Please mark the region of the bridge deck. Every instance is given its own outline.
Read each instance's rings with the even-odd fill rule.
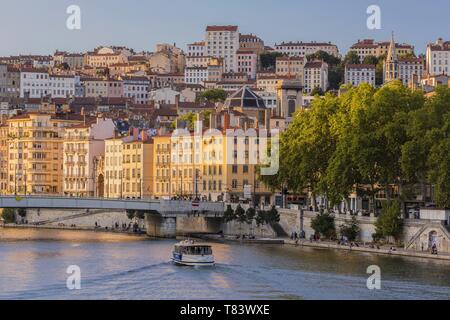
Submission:
[[[40,208],[45,209],[90,209],[95,210],[99,209],[114,210],[131,210],[154,211],[158,212],[163,215],[186,214],[195,211],[202,212],[207,215],[221,216],[224,212],[224,203],[201,202],[195,205],[189,201],[163,200],[136,200],[93,198],[79,198],[67,197],[45,196],[28,196],[24,197],[16,196],[0,196],[0,208],[25,208],[36,209]]]

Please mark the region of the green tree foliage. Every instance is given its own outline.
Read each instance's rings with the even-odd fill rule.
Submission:
[[[334,217],[327,212],[323,212],[314,217],[311,221],[311,226],[315,232],[320,234],[320,235],[329,239],[334,238],[336,233],[335,226],[335,221]]]
[[[384,80],[384,63],[386,58],[386,54],[383,55],[379,57],[378,58],[378,62],[376,65],[376,84],[377,86],[381,86],[383,84]]]
[[[126,210],[126,213],[129,220],[133,220],[136,216],[136,211],[134,210]]]
[[[349,64],[360,64],[360,59],[356,51],[349,51],[346,55],[343,60],[344,65]]]
[[[260,59],[261,67],[266,70],[275,70],[276,66],[276,58],[281,56],[284,55],[278,52],[265,52],[261,54],[260,55]]]
[[[368,64],[377,66],[376,65],[378,64],[379,60],[376,56],[370,55],[369,55],[365,57],[363,61],[363,64]]]
[[[199,97],[200,101],[212,103],[223,102],[225,101],[228,95],[226,91],[222,89],[211,89],[205,91],[201,93]]]
[[[357,219],[356,216],[352,216],[352,219],[344,224],[340,226],[340,235],[343,236],[347,237],[349,241],[354,241],[358,238],[360,230],[359,224]]]
[[[395,200],[390,202],[386,202],[383,207],[381,215],[379,216],[375,225],[376,227],[376,234],[383,237],[387,238],[392,237],[396,240],[400,238],[403,228],[403,220],[401,216],[400,207],[400,203]]]
[[[446,208],[450,207],[450,164],[449,160],[450,140],[450,89],[445,87],[438,87],[434,96],[426,100],[422,108],[409,114],[408,122],[407,135],[409,139],[402,147],[401,161],[401,168],[404,173],[405,177],[409,182],[422,184],[427,182],[435,185],[435,200],[438,206]]]
[[[314,87],[316,88],[312,88],[314,89],[312,90],[310,95],[313,96],[320,95],[318,96],[323,96],[324,94],[323,90],[319,87]]]
[[[252,224],[254,220],[256,215],[256,211],[255,208],[251,207],[248,210],[247,208],[246,215],[246,221],[248,224]]]
[[[240,222],[238,223],[242,223],[246,222],[247,217],[246,216],[246,212],[242,207],[239,203],[235,211],[236,221]]]
[[[19,208],[17,212],[18,214],[21,218],[25,218],[27,214],[27,210],[24,208]]]
[[[274,190],[281,190],[286,188],[295,193],[310,193],[312,206],[317,209],[314,197],[319,194],[327,198],[330,205],[334,206],[349,198],[350,193],[356,192],[370,200],[370,211],[375,212],[375,195],[383,189],[388,200],[399,199],[401,209],[406,198],[411,197],[412,185],[430,183],[435,186],[435,200],[439,207],[450,207],[450,161],[448,156],[450,148],[450,89],[443,87],[436,88],[436,94],[431,98],[425,98],[421,91],[411,91],[398,81],[389,83],[377,90],[366,83],[350,89],[339,97],[328,95],[320,99],[315,99],[309,111],[300,111],[294,115],[293,122],[280,137],[280,169],[276,175],[259,177],[267,186]],[[396,193],[391,192],[395,186]]]
[[[280,169],[276,175],[259,177],[265,184],[273,189],[282,189],[286,187],[294,192],[302,192],[307,188],[312,194],[311,200],[315,209],[315,194],[320,191],[327,191],[325,190],[319,190],[320,182],[325,176],[329,161],[335,149],[336,141],[333,139],[331,123],[331,119],[337,110],[338,104],[338,98],[328,94],[322,99],[315,99],[310,110],[306,111],[301,111],[295,115],[293,122],[281,136],[280,143]]]
[[[227,205],[227,208],[224,214],[224,219],[227,223],[235,220],[236,218],[235,212],[232,208],[231,205]]]
[[[277,223],[280,222],[280,216],[277,209],[276,210],[275,206],[272,206],[270,210],[266,212],[265,219],[267,224]]]
[[[265,224],[266,219],[265,215],[265,211],[261,210],[258,210],[255,219],[255,221],[258,227],[259,227]]]
[[[2,218],[3,218],[5,223],[14,223],[15,221],[15,214],[14,209],[10,208],[4,208],[2,214]]]
[[[135,215],[137,219],[142,220],[146,219],[145,218],[145,214],[146,212],[141,210],[137,210]]]

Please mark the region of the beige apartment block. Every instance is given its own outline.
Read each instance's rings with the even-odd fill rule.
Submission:
[[[12,194],[62,194],[63,188],[63,152],[64,132],[65,128],[83,123],[82,117],[75,115],[57,115],[37,113],[27,113],[29,114],[16,116],[7,120],[8,130],[8,188],[7,193]]]
[[[123,179],[122,186],[124,198],[132,198],[136,199],[149,198],[153,195],[153,179],[152,175],[153,163],[153,146],[152,141],[132,140],[133,141],[124,142],[122,146],[122,161]]]
[[[9,147],[8,142],[8,125],[0,125],[0,194],[6,194],[8,189],[8,151]]]
[[[99,190],[103,189],[102,183],[105,179],[98,179],[97,168],[98,162],[94,161],[105,154],[105,140],[114,136],[115,125],[111,119],[97,118],[85,123],[65,129],[63,148],[63,170],[64,178],[63,191],[66,196],[89,197],[96,197],[100,194]]]

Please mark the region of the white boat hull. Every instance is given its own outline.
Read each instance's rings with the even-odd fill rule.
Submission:
[[[181,255],[174,253],[173,256],[172,260],[175,264],[179,265],[188,266],[213,266],[215,265],[214,256],[210,255],[205,256],[191,255]]]

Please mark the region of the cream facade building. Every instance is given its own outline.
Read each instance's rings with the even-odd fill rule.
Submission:
[[[426,69],[428,74],[433,76],[436,75],[443,75],[450,76],[450,41],[445,41],[441,38],[434,43],[427,46],[426,59]]]
[[[115,127],[114,122],[110,119],[97,118],[92,122],[71,127],[66,129],[64,134],[63,153],[63,170],[64,180],[63,189],[64,195],[70,196],[87,197],[95,197],[99,195],[99,189],[103,188],[100,184],[104,183],[104,177],[99,178],[96,171],[97,167],[96,158],[104,156],[105,150],[105,139],[113,138]]]
[[[58,116],[49,114],[31,113],[14,117],[7,120],[8,130],[8,188],[7,193],[12,194],[62,194],[63,188],[63,152],[64,132],[65,128],[76,125],[81,124],[83,120],[78,116]]]

